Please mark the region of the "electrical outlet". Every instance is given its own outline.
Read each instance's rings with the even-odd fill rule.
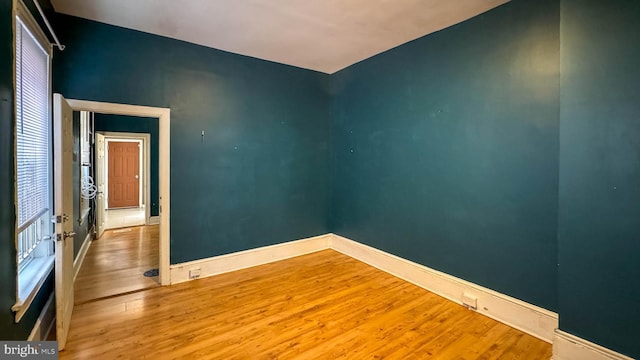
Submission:
[[[462,304],[469,309],[476,310],[477,310],[477,297],[471,294],[465,292],[462,296]]]
[[[197,268],[189,270],[189,279],[196,279],[200,277],[201,273],[201,269],[200,268]]]

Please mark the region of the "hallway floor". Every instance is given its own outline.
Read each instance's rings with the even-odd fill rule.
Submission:
[[[145,277],[144,273],[149,270],[158,268],[159,236],[159,225],[143,226],[106,231],[100,239],[93,241],[85,258],[75,283],[75,304],[80,304],[99,299],[159,286],[158,277]]]
[[[145,207],[137,207],[135,208],[113,209],[107,209],[105,212],[105,225],[106,229],[112,229],[126,227],[146,225],[145,212]]]

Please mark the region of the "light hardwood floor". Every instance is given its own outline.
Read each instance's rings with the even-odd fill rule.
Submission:
[[[158,267],[159,235],[159,225],[153,225],[105,231],[102,237],[91,244],[76,280],[74,296],[76,305],[97,299],[160,286],[157,277],[143,277],[144,272]]]
[[[175,359],[503,359],[550,359],[551,345],[458,305],[407,282],[332,250],[315,253],[252,268],[171,286],[157,288],[83,304],[75,307],[66,350],[60,353],[60,359]]]

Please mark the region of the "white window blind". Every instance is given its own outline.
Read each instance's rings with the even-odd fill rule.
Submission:
[[[16,11],[14,36],[15,44],[15,106],[16,162],[17,248],[16,260],[17,266],[16,302],[11,308],[15,313],[15,321],[19,322],[26,313],[52,269],[55,258],[53,249],[54,241],[51,236],[53,232],[53,225],[51,221],[52,189],[52,158],[50,76],[51,45],[21,0],[14,1]]]
[[[49,186],[50,162],[50,147],[49,94],[49,55],[18,17],[16,24],[16,103],[17,163],[18,229],[19,233],[28,227],[49,210],[50,201]]]
[[[49,138],[50,134],[49,113],[49,56],[22,22],[18,19],[16,29],[16,128],[18,207],[18,232],[26,228],[34,222],[49,209],[49,170],[50,159]]]

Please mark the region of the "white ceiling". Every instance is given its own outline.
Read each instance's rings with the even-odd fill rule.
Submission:
[[[355,63],[417,38],[463,21],[504,3],[510,0],[279,0],[102,0],[52,0],[55,11],[110,24],[156,34],[231,52],[328,73],[333,73]]]

